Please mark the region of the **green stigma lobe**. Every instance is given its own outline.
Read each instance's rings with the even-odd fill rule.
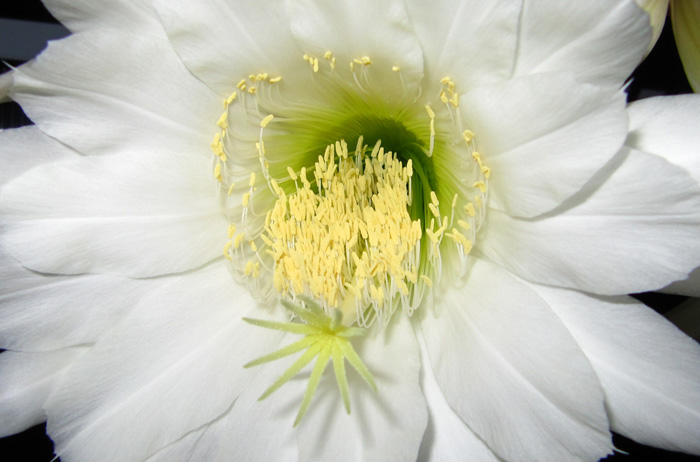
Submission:
[[[294,423],[294,427],[300,422],[309,407],[322,375],[328,364],[332,360],[336,380],[346,411],[350,414],[350,405],[349,388],[345,366],[345,358],[376,393],[377,389],[371,373],[352,346],[348,338],[366,335],[367,329],[344,326],[340,321],[342,316],[339,310],[335,310],[332,317],[327,315],[320,306],[311,299],[300,297],[306,306],[298,306],[283,300],[284,306],[306,323],[292,322],[284,323],[245,318],[246,322],[261,327],[304,335],[304,338],[274,352],[247,363],[244,367],[251,367],[277,360],[301,351],[306,350],[261,396],[260,400],[265,399],[296,375],[315,358],[316,360],[299,410]]]

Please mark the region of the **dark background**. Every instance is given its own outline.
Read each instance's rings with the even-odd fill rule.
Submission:
[[[650,55],[633,74],[633,80],[628,89],[630,101],[653,96],[693,92],[687,81],[675,47],[670,24],[667,23],[661,38]],[[45,435],[45,425],[38,425],[20,434],[0,439],[0,460],[11,462],[49,462],[54,457],[52,441]],[[614,435],[615,447],[629,454],[618,453],[604,460],[610,462],[661,461],[668,462],[700,462],[700,457],[690,456],[643,446],[618,435]],[[3,0],[0,10],[0,18],[9,18],[42,22],[42,24],[57,24],[54,18],[48,13],[39,0]],[[648,293],[634,295],[645,303],[663,314],[687,298],[660,294]],[[0,104],[0,127],[5,128],[15,127],[31,123],[15,103]],[[8,56],[0,56],[0,72],[7,70],[7,65],[16,66],[32,56],[21,59],[8,59]],[[49,35],[60,36],[61,30],[57,28],[43,29]],[[41,48],[41,44],[29,43],[29,48],[34,47],[37,53]]]

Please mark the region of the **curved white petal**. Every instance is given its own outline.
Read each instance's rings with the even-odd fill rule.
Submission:
[[[665,96],[644,99],[631,103],[628,108],[630,120],[630,133],[625,144],[636,149],[663,157],[670,162],[686,169],[695,180],[700,184],[700,128],[700,94]]]
[[[26,173],[5,186],[0,194],[0,210],[3,215],[3,233],[0,240],[7,251],[30,269],[49,273],[74,274],[92,272],[144,277],[190,270],[220,256],[226,238],[225,231],[228,224],[219,210],[209,161],[198,157],[145,156],[141,153],[131,153],[118,156],[92,156],[40,166]]]
[[[532,461],[549,460],[598,460],[612,450],[607,419],[603,406],[603,393],[593,370],[576,343],[559,319],[536,293],[497,266],[482,260],[475,259],[464,286],[451,290],[438,300],[433,310],[428,310],[421,325],[430,359],[438,383],[451,407],[484,442],[500,457],[506,460]]]
[[[125,31],[137,34],[144,34],[165,37],[150,0],[44,0],[44,4],[53,15],[73,32],[106,29]]]
[[[158,287],[164,281],[160,280],[145,281],[98,275],[68,277],[35,273],[24,268],[0,248],[0,339],[0,347],[20,351],[36,351],[55,350],[73,345],[94,343],[100,335],[127,314],[148,291]]]
[[[400,0],[386,0],[379,2],[371,0],[338,1],[332,0],[287,0],[287,6],[289,11],[292,31],[306,53],[310,53],[321,59],[326,51],[330,51],[337,57],[339,70],[348,70],[351,61],[367,56],[374,62],[369,68],[369,74],[377,77],[372,81],[386,91],[401,85],[392,72],[392,66],[399,66],[403,81],[410,89],[416,88],[423,76],[423,55],[420,44],[411,26],[404,3]]]
[[[269,461],[290,462],[298,460],[297,431],[292,425],[305,388],[305,382],[298,380],[292,380],[262,402],[258,400],[263,391],[274,382],[284,369],[272,363],[258,373],[225,414],[205,427],[194,431],[172,445],[157,453],[145,462],[190,462],[194,461],[225,462]],[[283,344],[291,343],[288,338]]]
[[[548,0],[525,0],[520,27],[520,37],[514,75],[521,75],[557,71],[573,72],[578,80],[598,84],[621,86],[641,60],[651,39],[651,28],[648,15],[631,0],[590,0],[583,2]]]
[[[291,34],[288,14],[283,0],[260,1],[256,0],[242,0],[233,4],[224,0],[214,0],[203,2],[196,0],[153,0],[170,40],[187,67],[198,77],[222,96],[227,97],[234,91],[240,79],[247,78],[249,74],[268,73],[273,77],[281,75],[286,85],[290,69],[296,68],[301,71],[307,71],[306,63],[302,59],[303,52]]]
[[[650,53],[660,36],[666,21],[667,13],[669,5],[669,0],[636,0],[636,3],[649,14],[650,24],[652,28],[652,38],[646,51],[646,56]]]
[[[225,266],[221,264],[192,274],[174,277],[168,283],[145,299],[72,367],[46,404],[49,434],[55,442],[57,453],[69,460],[131,461],[144,459],[159,449],[221,416],[253,379],[255,371],[242,368],[243,364],[276,348],[279,334],[246,324],[241,318],[270,311],[258,306],[248,293],[233,282]]]
[[[657,289],[684,277],[700,263],[700,188],[686,172],[658,157],[626,148],[587,188],[557,211],[537,219],[526,220],[513,218],[497,210],[490,210],[487,222],[480,236],[480,249],[488,258],[527,280],[603,294],[627,294]]]
[[[494,85],[481,87],[462,96],[460,105],[467,127],[476,134],[476,145],[491,170],[490,188],[492,205],[505,211],[512,216],[531,217],[551,210],[578,191],[621,147],[626,135],[628,126],[624,93],[577,83],[567,74],[548,74],[520,78]]]
[[[87,349],[83,347],[75,347],[62,350],[42,353],[23,353],[7,351],[0,354],[0,438],[16,433],[47,420],[42,406],[49,394],[62,373]]]
[[[348,365],[348,380],[350,387],[351,415],[346,414],[333,374],[328,370],[321,382],[308,412],[299,425],[298,441],[301,461],[332,460],[343,462],[362,460],[415,460],[418,454],[420,443],[427,424],[427,412],[424,398],[419,385],[420,363],[418,346],[409,321],[403,314],[397,313],[385,331],[374,328],[368,337],[354,342],[357,352],[373,375],[378,389],[376,394]]]
[[[500,460],[479,437],[475,435],[450,406],[446,400],[436,380],[424,342],[419,336],[420,353],[422,365],[421,372],[421,387],[427,403],[429,415],[428,424],[422,441],[418,460],[428,462],[458,462],[468,460],[474,462],[499,462]],[[417,332],[417,336],[423,335]]]
[[[457,86],[457,91],[464,92],[482,85],[508,79],[511,75],[515,57],[521,1],[503,0],[486,2],[481,0],[455,0],[435,2],[428,2],[421,0],[408,0],[406,5],[412,25],[423,49],[427,78],[436,84],[443,76],[450,76]]]
[[[700,345],[688,337],[660,315],[642,304],[627,297],[606,297],[596,298],[579,292],[540,286],[533,286],[561,318],[591,362],[603,386],[612,429],[641,443],[678,451],[700,454],[700,440],[698,432],[700,427]]]
[[[0,130],[0,148],[2,152],[0,159],[0,187],[25,172],[39,165],[55,161],[79,158],[78,154],[60,143],[47,136],[34,125],[13,129]]]
[[[221,112],[221,101],[218,96],[188,72],[167,41],[122,33],[113,29],[107,34],[84,32],[53,43],[37,59],[15,71],[15,85],[10,93],[11,97],[20,103],[27,114],[44,132],[85,154],[107,154],[127,152],[208,155],[210,142],[218,128],[216,122]]]

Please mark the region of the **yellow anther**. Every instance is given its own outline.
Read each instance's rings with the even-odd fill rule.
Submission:
[[[248,79],[253,82],[255,81],[256,77],[254,74],[249,74]]]
[[[436,132],[435,131],[435,119],[433,118],[431,118],[430,123],[430,131],[431,137],[434,137]]]
[[[474,136],[475,136],[473,132],[467,129],[466,131],[465,129],[462,135],[463,138],[466,143],[470,143],[474,138]]]
[[[255,87],[251,87],[248,89],[248,93],[251,94],[255,94],[257,90],[257,88]]]
[[[264,243],[269,247],[273,247],[274,244],[273,243],[267,236],[267,235],[263,233],[260,236]],[[274,251],[273,254],[274,256]]]
[[[250,199],[250,192],[246,192],[242,197],[242,206],[245,207],[243,208],[248,207]]]
[[[313,58],[313,72],[317,73],[319,70],[319,63],[317,58]]]
[[[272,84],[274,84],[280,82],[282,79],[281,75],[276,77],[272,78],[269,79],[269,83]]]
[[[435,118],[435,114],[431,107],[429,105],[425,105],[426,112],[427,112],[431,120]]]
[[[274,117],[274,115],[273,114],[269,114],[261,120],[260,125],[262,128],[266,128],[270,122]]]
[[[278,196],[280,195],[282,191],[277,182],[274,178],[271,178],[270,180],[270,184],[275,194]]]
[[[452,97],[449,101],[454,107],[459,107],[459,95],[458,93],[454,93]]]
[[[212,149],[216,152],[217,148],[219,148],[221,144],[221,133],[219,132],[218,131],[215,135],[213,140],[210,145]]]
[[[254,187],[256,176],[255,172],[251,172],[249,181],[249,185],[252,189],[253,185]]]
[[[440,81],[441,84],[443,85],[447,85],[451,82],[451,78],[448,76],[444,76]]]
[[[464,206],[466,212],[470,217],[474,217],[475,215],[475,209],[474,204],[470,203],[469,203]]]
[[[290,176],[291,180],[296,181],[298,177],[297,176],[297,175],[294,171],[289,165],[287,168],[287,170]]]
[[[436,206],[439,206],[439,201],[435,192],[434,191],[430,191],[431,202]]]
[[[475,182],[473,186],[477,188],[483,193],[487,192],[486,191],[486,184],[482,181],[477,181],[479,182]]]
[[[233,101],[237,98],[238,92],[234,92],[225,99],[225,105],[227,106],[233,103]]]
[[[363,56],[362,58],[361,56],[361,63],[367,66],[371,65],[372,63],[371,59],[367,56]]]
[[[444,104],[448,103],[448,98],[445,92],[443,91],[441,91],[440,94],[440,99]]]
[[[242,90],[244,90],[246,87],[246,79],[242,79],[237,83],[236,87]]]
[[[456,206],[456,205],[458,198],[458,194],[455,194],[452,201],[451,207],[453,210]]]
[[[392,66],[392,71],[397,72],[398,72],[402,69],[400,67],[395,65],[396,66]]]
[[[420,277],[422,281],[426,282],[425,283],[428,287],[432,287],[433,285],[432,280],[426,275],[421,275]]]
[[[440,217],[440,213],[437,207],[432,203],[428,204],[430,210],[436,218]]]
[[[226,259],[231,260],[232,260],[232,258],[230,254],[230,249],[233,244],[232,241],[227,241],[225,244],[222,252]]]
[[[482,166],[481,169],[482,173],[486,179],[489,179],[490,175],[491,172],[489,167],[487,166]]]
[[[228,112],[224,112],[220,117],[217,122],[217,124],[220,128],[225,129],[229,126],[227,121],[228,117]]]
[[[250,247],[253,252],[257,252],[258,249],[256,244],[255,241],[251,240],[249,243]]]
[[[471,225],[467,222],[461,219],[457,221],[459,226],[463,228],[465,230],[469,230],[471,229]]]
[[[245,237],[245,233],[243,232],[235,236],[234,240],[233,241],[233,247],[236,249],[238,249],[243,241]]]
[[[236,229],[236,225],[233,223],[231,224],[230,224],[227,230],[227,235],[229,239],[232,239],[234,234],[235,234]]]
[[[214,169],[214,173],[213,174],[215,179],[219,180],[217,181],[222,181],[223,177],[222,179],[221,169],[222,170],[221,164],[219,164],[217,163]]]
[[[327,60],[331,60],[332,56],[332,52],[329,50],[324,53],[323,58]]]
[[[234,189],[235,185],[235,183],[231,183],[231,185],[229,187],[227,194],[229,196],[231,195]]]

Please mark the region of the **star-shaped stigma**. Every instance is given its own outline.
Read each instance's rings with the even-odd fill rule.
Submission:
[[[294,427],[300,422],[307,410],[318,386],[321,376],[328,363],[332,359],[336,379],[347,413],[350,413],[349,389],[344,359],[346,359],[376,393],[377,389],[372,375],[352,346],[350,338],[366,335],[368,329],[342,325],[342,312],[336,308],[329,317],[317,303],[307,297],[298,297],[305,306],[298,306],[286,300],[281,300],[284,306],[303,322],[277,322],[246,318],[242,318],[247,322],[256,326],[304,335],[305,338],[246,364],[246,368],[256,366],[288,356],[303,350],[307,350],[260,396],[259,400],[265,399],[296,375],[317,356],[303,400],[294,423]]]

